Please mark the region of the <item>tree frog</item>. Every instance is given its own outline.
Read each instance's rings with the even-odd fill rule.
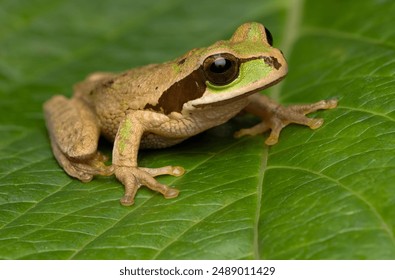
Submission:
[[[270,146],[277,142],[281,130],[290,123],[305,125],[315,129],[322,125],[323,119],[306,118],[306,114],[322,109],[336,108],[337,101],[333,99],[312,104],[284,107],[258,92],[280,82],[287,73],[287,63],[281,51],[272,46],[272,34],[260,23],[247,23],[239,26],[230,39],[219,41],[208,47],[193,49],[182,56],[166,63],[143,66],[117,74],[101,72],[92,74],[83,81],[75,85],[73,97],[69,99],[59,95],[53,97],[44,104],[44,113],[54,155],[62,168],[71,176],[88,183],[95,175],[109,176],[114,174],[125,187],[125,192],[120,201],[122,205],[132,205],[137,191],[143,185],[162,194],[166,198],[178,197],[179,191],[175,188],[159,183],[154,177],[165,174],[180,176],[186,171],[180,166],[167,166],[159,168],[140,167],[137,162],[138,148],[162,148],[172,146],[194,135],[225,122],[243,110],[261,117],[262,121],[253,127],[236,132],[235,136],[254,135],[270,130],[270,134],[265,143]],[[100,134],[114,142],[112,157],[112,165],[104,165],[107,158],[98,151],[98,142]]]

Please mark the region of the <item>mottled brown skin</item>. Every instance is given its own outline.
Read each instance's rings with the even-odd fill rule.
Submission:
[[[335,100],[323,101],[308,105],[296,105],[285,108],[257,92],[280,81],[287,74],[287,64],[281,52],[270,45],[266,29],[261,24],[247,23],[238,28],[230,40],[218,42],[207,48],[193,50],[173,61],[136,68],[120,74],[106,73],[96,73],[91,75],[84,81],[76,85],[73,97],[69,99],[62,96],[55,96],[44,104],[45,117],[54,154],[59,163],[68,174],[85,182],[89,181],[96,175],[108,176],[114,174],[125,187],[125,194],[121,201],[122,205],[132,205],[137,191],[140,186],[144,185],[163,194],[166,199],[178,196],[179,190],[159,183],[154,177],[165,174],[176,176],[181,176],[185,171],[181,166],[167,166],[160,168],[144,168],[138,166],[137,157],[139,148],[162,148],[174,145],[207,129],[225,122],[244,109],[261,117],[263,121],[252,128],[240,130],[235,136],[253,135],[270,130],[270,135],[266,142],[270,146],[277,142],[281,129],[291,122],[306,125],[314,129],[322,125],[322,119],[310,119],[304,115],[320,109],[334,108],[337,104]],[[221,85],[230,77],[215,73],[216,79],[220,78],[221,86],[212,86],[210,65],[206,67],[207,62],[215,61],[219,53],[229,54],[229,60],[234,62],[230,68],[232,80],[226,86]],[[97,151],[100,134],[114,142],[112,165],[105,166],[106,158]],[[257,70],[260,66],[263,74]]]

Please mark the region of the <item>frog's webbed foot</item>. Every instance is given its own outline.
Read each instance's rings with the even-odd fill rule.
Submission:
[[[160,183],[153,177],[161,175],[170,175],[178,177],[182,175],[186,172],[182,167],[176,166],[167,166],[159,168],[128,167],[119,166],[115,166],[115,174],[117,178],[125,187],[125,193],[120,201],[122,205],[127,206],[134,204],[134,198],[136,194],[138,189],[143,185],[155,191],[159,192],[166,198],[173,198],[178,196],[179,190]]]
[[[294,123],[308,126],[312,129],[318,129],[323,123],[323,119],[305,117],[305,115],[318,110],[335,108],[337,105],[337,100],[333,99],[329,100],[322,100],[313,104],[299,105],[293,105],[286,107],[282,106],[262,95],[253,96],[253,103],[250,108],[245,108],[249,111],[263,118],[263,121],[252,128],[242,129],[235,133],[235,137],[240,137],[246,135],[255,135],[263,133],[269,130],[271,130],[269,137],[264,141],[268,145],[273,145],[277,143],[281,130],[289,124]]]
[[[56,158],[67,174],[84,182],[88,182],[92,180],[94,176],[98,175],[105,176],[111,176],[114,172],[113,166],[108,166],[103,163],[108,160],[108,157],[104,155],[97,151],[94,155],[88,158],[83,159],[70,158],[66,156],[53,144],[53,151]]]

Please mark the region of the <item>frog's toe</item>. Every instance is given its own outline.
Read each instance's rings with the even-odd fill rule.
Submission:
[[[305,104],[293,105],[286,107],[280,107],[280,110],[283,109],[299,114],[305,115],[319,110],[323,110],[336,108],[338,103],[337,99],[330,99],[328,100],[321,100],[317,102],[310,104]]]
[[[320,127],[321,127],[324,122],[324,120],[319,118],[316,119],[314,118],[310,119],[309,120],[309,121],[307,125],[312,129],[316,129]]]
[[[118,180],[124,185],[125,189],[125,195],[121,198],[120,203],[125,206],[131,206],[134,202],[134,198],[136,194],[138,189],[143,185],[149,188],[162,194],[166,199],[177,197],[179,193],[179,190],[160,183],[153,177],[165,174],[175,175],[173,174],[177,173],[178,175],[181,170],[177,167],[168,166],[160,168],[147,168],[131,167],[115,166],[115,174]]]
[[[140,169],[148,173],[152,176],[154,177],[162,175],[169,175],[178,177],[183,175],[185,173],[185,169],[183,167],[179,166],[163,166],[165,167],[155,168],[145,168],[141,167]]]
[[[120,199],[120,203],[124,206],[130,206],[134,204],[134,196],[129,195],[125,195]]]
[[[185,169],[183,167],[179,166],[174,166],[172,172],[171,176],[172,175],[178,177],[183,175],[185,173]]]
[[[167,199],[169,199],[177,197],[179,194],[179,190],[175,188],[168,188],[166,192],[162,195]]]
[[[69,172],[67,168],[65,168],[66,172],[71,176],[80,180],[81,181],[85,183],[89,182],[93,179],[93,175],[88,173],[83,172],[79,170],[76,170],[76,173],[72,174],[72,172]]]
[[[256,125],[250,128],[241,129],[235,132],[234,135],[235,138],[238,138],[249,135],[250,136],[254,136],[266,132],[269,128],[268,124],[265,122],[261,122]]]

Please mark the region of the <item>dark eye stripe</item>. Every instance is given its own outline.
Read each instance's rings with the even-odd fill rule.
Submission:
[[[148,104],[145,105],[144,109],[152,109],[156,111],[162,112],[165,114],[169,114],[173,112],[181,112],[182,108],[185,103],[202,97],[206,89],[204,74],[201,67],[187,76],[172,85],[167,90],[163,92],[156,105]]]
[[[192,100],[202,97],[206,89],[206,85],[205,83],[207,78],[202,66],[190,74],[179,81],[170,86],[167,90],[163,92],[156,105],[148,104],[145,105],[144,109],[151,109],[155,111],[162,112],[165,114],[169,114],[173,112],[181,112],[184,104]],[[243,59],[238,59],[238,63],[241,64],[253,60],[259,59],[263,59],[266,64],[278,70],[278,69],[282,67],[281,63],[278,62],[277,58],[270,56],[259,56]]]

